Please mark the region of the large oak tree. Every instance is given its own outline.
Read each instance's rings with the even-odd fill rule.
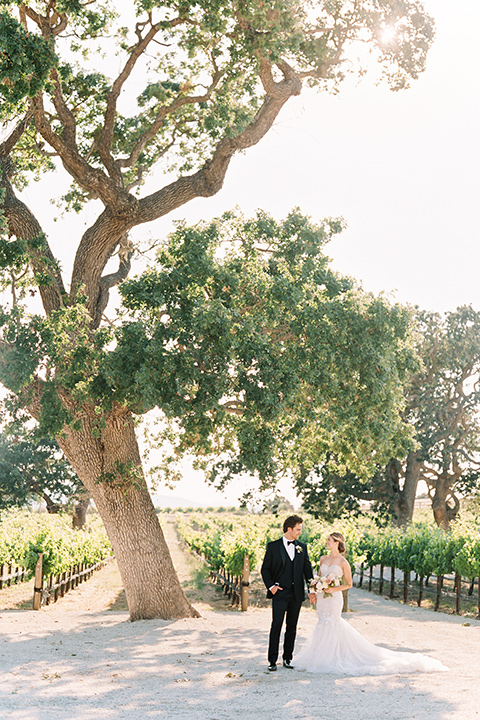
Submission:
[[[148,409],[107,382],[99,369],[104,364],[110,338],[101,323],[111,290],[129,275],[133,250],[128,233],[138,225],[158,219],[196,197],[207,197],[219,192],[233,154],[255,145],[269,130],[288,99],[299,94],[306,83],[322,90],[335,89],[348,71],[362,72],[374,56],[394,90],[404,87],[424,69],[425,58],[433,36],[432,23],[416,0],[327,0],[322,2],[201,0],[196,3],[141,1],[124,4],[136,17],[127,28],[116,12],[119,3],[48,0],[2,3],[0,15],[0,92],[3,98],[0,115],[7,131],[0,146],[1,194],[4,228],[0,257],[6,272],[14,279],[28,266],[43,303],[44,318],[23,318],[19,304],[3,316],[6,324],[1,346],[0,366],[2,381],[37,420],[54,435],[96,503],[116,552],[132,618],[185,616],[193,613],[180,588],[143,477],[134,426],[134,414]],[[38,220],[17,194],[24,184],[48,169],[54,171],[61,164],[73,181],[62,193],[67,207],[76,210],[95,198],[104,207],[94,222],[77,238],[64,239],[77,247],[70,279],[67,285]],[[119,73],[114,79],[98,70],[115,51]],[[157,190],[142,195],[142,183],[156,167]],[[140,344],[129,349],[128,362],[143,352]],[[115,256],[119,265],[113,270],[106,266]]]

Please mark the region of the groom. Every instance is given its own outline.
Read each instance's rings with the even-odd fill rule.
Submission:
[[[313,577],[313,573],[306,545],[298,541],[302,529],[303,519],[296,515],[292,515],[284,521],[283,530],[284,534],[282,538],[268,543],[261,570],[262,577],[267,589],[267,598],[272,598],[272,621],[269,639],[268,658],[268,671],[276,671],[276,664],[278,656],[280,636],[283,622],[286,615],[286,626],[283,651],[283,666],[287,668],[294,668],[291,664],[296,634],[297,623],[301,605],[305,598],[305,582],[309,583]]]

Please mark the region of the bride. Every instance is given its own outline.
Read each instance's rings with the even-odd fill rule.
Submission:
[[[342,591],[352,587],[352,574],[349,564],[343,555],[346,549],[345,539],[341,533],[334,532],[329,535],[326,544],[330,554],[320,557],[320,578],[316,590],[316,596],[310,592],[309,597],[316,605],[318,621],[312,634],[295,658],[295,667],[317,673],[342,673],[350,675],[375,675],[401,673],[416,671],[445,671],[449,669],[439,661],[419,653],[393,651],[372,644],[346,622],[341,616],[343,601]],[[318,592],[319,587],[325,588]]]

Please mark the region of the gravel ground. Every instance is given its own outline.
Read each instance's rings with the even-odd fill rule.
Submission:
[[[0,592],[0,720],[138,720],[184,718],[191,720],[230,720],[241,714],[246,719],[266,720],[281,717],[321,720],[334,717],[344,720],[372,720],[380,716],[386,720],[462,720],[480,718],[480,622],[410,607],[358,590],[351,591],[348,621],[370,640],[389,648],[423,652],[441,660],[450,667],[449,673],[412,674],[375,677],[320,676],[281,668],[274,674],[266,672],[266,651],[270,618],[269,607],[251,607],[246,614],[229,608],[219,589],[201,582],[202,572],[197,563],[180,546],[170,524],[165,531],[179,575],[202,618],[171,621],[152,620],[130,623],[116,566],[112,563],[56,604],[35,612],[28,608],[30,588],[11,588]],[[305,607],[299,621],[299,644],[308,635],[317,620],[313,610]]]

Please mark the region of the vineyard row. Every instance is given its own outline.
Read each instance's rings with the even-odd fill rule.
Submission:
[[[359,569],[359,577],[363,577],[363,568],[369,568],[371,577],[374,568],[381,568],[382,578],[379,586],[383,586],[383,569],[388,568],[402,572],[405,579],[412,573],[416,575],[419,588],[418,605],[422,602],[423,595],[428,593],[428,578],[436,577],[435,610],[439,608],[439,596],[441,592],[448,593],[448,577],[452,576],[455,589],[457,613],[459,608],[459,590],[463,578],[469,580],[471,596],[475,578],[480,576],[480,525],[474,522],[457,526],[449,533],[425,524],[414,524],[405,529],[388,528],[380,530],[372,527],[361,527],[350,519],[337,522],[334,527],[345,535],[347,542],[347,557],[353,568]],[[185,542],[196,552],[206,558],[212,571],[240,577],[246,556],[252,569],[258,568],[268,541],[280,537],[282,532],[278,519],[266,516],[224,516],[195,513],[188,516],[177,516],[177,527]],[[322,521],[307,517],[304,522],[304,531],[301,539],[307,543],[313,566],[318,567],[320,557],[326,553],[325,540],[333,528]],[[404,580],[404,600],[410,581]]]

